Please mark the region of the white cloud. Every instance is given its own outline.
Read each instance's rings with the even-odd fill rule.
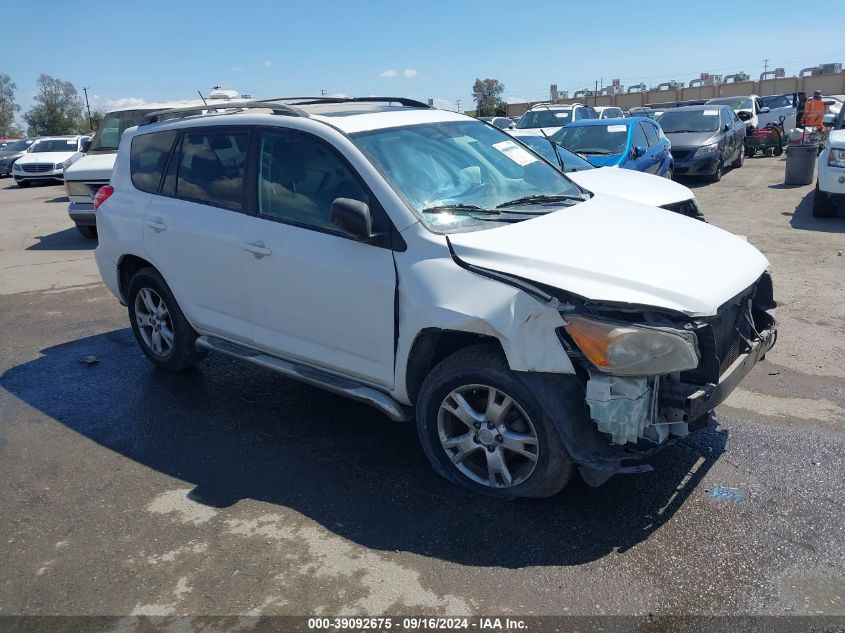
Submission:
[[[517,103],[525,103],[529,101],[528,99],[523,97],[516,96],[514,97],[509,97],[505,98],[506,103],[512,104]]]
[[[418,72],[417,70],[408,68],[403,71],[403,75],[408,78],[412,78],[417,76]]]
[[[393,70],[394,69],[390,69],[382,72],[379,76],[385,78],[393,78],[397,76],[398,75],[397,71]]]
[[[345,93],[341,92],[335,92],[337,93],[332,93],[326,96],[337,98],[347,98],[350,96]]]
[[[272,66],[273,62],[269,60],[265,61],[264,61],[263,65],[268,68]]]
[[[457,107],[456,103],[450,100],[441,98],[433,98],[433,106],[438,109],[456,111]]]
[[[244,67],[240,65],[236,65],[231,67],[231,71],[235,72],[239,72],[244,70]]]
[[[132,106],[140,105],[146,102],[144,99],[135,97],[125,97],[106,101],[105,105],[110,108],[114,108]]]

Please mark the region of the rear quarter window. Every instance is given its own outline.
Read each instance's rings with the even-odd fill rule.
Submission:
[[[174,141],[178,133],[174,130],[140,135],[133,137],[130,152],[130,171],[133,184],[139,190],[150,193],[157,193]]]

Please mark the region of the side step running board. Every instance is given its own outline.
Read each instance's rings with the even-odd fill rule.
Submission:
[[[285,376],[370,405],[378,409],[393,421],[408,421],[411,417],[408,409],[386,394],[368,386],[293,362],[285,360],[212,336],[201,336],[196,339],[196,347],[201,350],[216,351]]]

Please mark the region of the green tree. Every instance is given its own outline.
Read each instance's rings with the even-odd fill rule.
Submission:
[[[105,115],[104,111],[100,109],[92,109],[90,117],[90,125],[88,125],[88,121],[86,119],[86,131],[92,132],[96,131],[103,119]]]
[[[507,106],[502,98],[505,88],[504,84],[496,79],[486,79],[482,80],[477,78],[474,83],[472,91],[474,100],[476,104],[476,116],[505,116],[507,111]]]
[[[19,130],[15,124],[15,115],[20,110],[20,106],[16,103],[15,96],[16,85],[7,74],[0,73],[0,137],[7,137],[19,135]]]
[[[72,83],[64,81],[42,74],[37,81],[38,91],[34,99],[34,104],[23,117],[29,128],[29,134],[43,136],[47,135],[72,134],[88,128],[88,123],[83,114],[84,103]]]

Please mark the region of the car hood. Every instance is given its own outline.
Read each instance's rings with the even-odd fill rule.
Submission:
[[[689,200],[694,198],[694,194],[688,187],[668,179],[651,174],[627,169],[601,168],[599,169],[586,169],[574,172],[567,172],[566,176],[583,188],[595,193],[621,196],[624,191],[624,199],[652,206],[661,206]]]
[[[692,132],[688,133],[665,133],[666,137],[670,140],[672,149],[689,148],[695,148],[712,143],[717,142],[718,132]]]
[[[116,159],[117,154],[116,153],[109,153],[87,154],[77,161],[65,171],[65,180],[86,180],[90,179],[103,180],[109,180],[111,176]]]
[[[71,152],[48,152],[30,153],[26,154],[19,159],[18,163],[22,165],[24,164],[39,163],[56,163],[63,162],[69,159],[77,153],[75,150]]]
[[[514,133],[515,136],[528,134],[542,137],[543,135],[550,136],[560,130],[564,126],[558,126],[556,127],[532,128],[516,128],[505,130],[505,132]]]
[[[0,152],[0,160],[12,159],[17,158],[24,155],[25,152],[21,151],[14,151],[10,152]]]
[[[831,131],[828,138],[829,144],[832,147],[841,148],[845,148],[845,129]]]
[[[618,154],[616,155],[578,154],[597,167],[603,167],[618,166],[622,161],[624,155]]]
[[[743,239],[709,224],[652,207],[597,193],[592,199],[547,215],[491,229],[450,235],[449,239],[456,256],[465,263],[534,281],[598,302],[647,306],[698,316],[715,315],[720,306],[755,282],[767,268],[769,262],[758,250]]]

